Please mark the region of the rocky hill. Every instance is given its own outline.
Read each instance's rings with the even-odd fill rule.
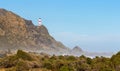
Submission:
[[[68,48],[62,44],[63,43],[57,41],[52,37],[50,35],[48,32],[48,31],[44,25],[40,26],[35,26],[32,22],[31,20],[27,20],[21,17],[10,11],[8,11],[4,9],[0,9],[0,50],[4,50],[9,49],[13,50],[22,49],[29,51],[34,51],[39,52],[44,51],[48,53],[52,53],[51,54],[55,52],[63,53],[65,51],[63,50],[68,50]]]
[[[83,51],[79,46],[75,46],[72,50],[74,52],[83,52]]]
[[[19,49],[28,51],[32,52],[41,53],[41,52],[49,54],[64,55],[73,55],[78,56],[82,55],[93,56],[99,55],[97,56],[105,55],[109,55],[109,52],[108,54],[104,53],[96,53],[92,52],[94,53],[84,51],[78,46],[77,46],[74,48],[72,50],[63,45],[62,43],[57,41],[51,36],[50,35],[47,29],[44,25],[40,26],[36,26],[33,24],[31,20],[28,20],[21,17],[10,11],[8,11],[4,9],[0,9],[0,54],[3,53],[6,53],[7,50],[15,51]],[[3,55],[5,54],[1,54]]]
[[[71,55],[79,56],[83,54],[84,52],[79,46],[75,46],[70,52],[71,52]]]

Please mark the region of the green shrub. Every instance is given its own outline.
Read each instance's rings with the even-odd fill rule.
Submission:
[[[28,70],[32,68],[29,64],[30,63],[26,63],[28,62],[21,59],[19,59],[18,63],[16,65],[16,71],[23,71]]]
[[[51,62],[47,61],[43,63],[43,67],[48,69],[52,69],[53,67]]]
[[[69,71],[69,68],[66,66],[62,66],[60,69],[60,71]]]
[[[74,61],[77,59],[73,56],[69,56],[68,55],[67,60]]]
[[[17,62],[17,60],[16,56],[11,56],[3,58],[0,62],[0,66],[1,66],[5,68],[9,68],[15,66]]]
[[[21,50],[18,50],[17,53],[17,57],[22,59],[25,60],[33,61],[34,60],[32,56],[29,54]]]
[[[92,59],[91,58],[87,58],[87,64],[92,64]]]

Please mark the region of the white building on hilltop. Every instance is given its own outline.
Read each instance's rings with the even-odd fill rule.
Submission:
[[[42,21],[40,17],[38,20],[38,26],[41,26],[42,25]]]

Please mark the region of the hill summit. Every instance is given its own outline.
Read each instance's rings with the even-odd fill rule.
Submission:
[[[10,11],[8,11],[4,9],[0,9],[0,50],[4,50],[9,49],[13,50],[22,49],[29,51],[34,51],[38,52],[42,51],[40,50],[45,51],[49,53],[52,53],[53,51],[56,52],[58,51],[62,53],[63,52],[65,51],[62,51],[68,49],[67,47],[62,44],[62,43],[57,41],[51,36],[50,35],[47,29],[44,25],[40,26],[35,26],[32,22],[31,20],[27,20],[21,17]],[[52,52],[49,52],[50,50]],[[48,49],[49,51],[47,51]]]

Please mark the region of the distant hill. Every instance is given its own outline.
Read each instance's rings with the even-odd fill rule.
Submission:
[[[83,51],[79,46],[75,46],[72,50],[74,52],[83,52]]]
[[[85,52],[78,46],[75,46],[71,51],[71,55],[74,55],[79,56]]]

